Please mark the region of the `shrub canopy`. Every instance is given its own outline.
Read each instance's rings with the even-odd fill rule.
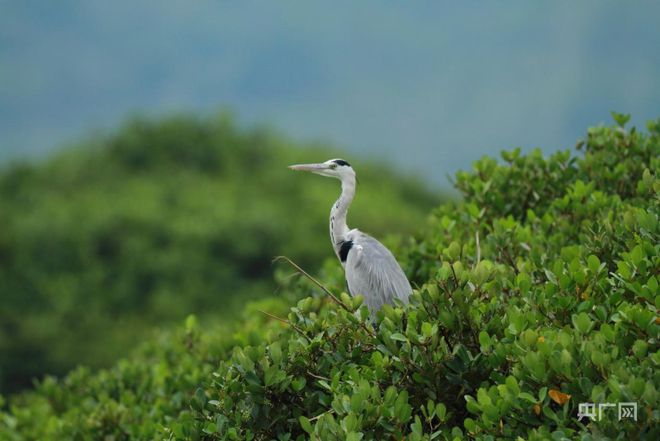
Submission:
[[[458,173],[455,183],[464,196],[463,202],[442,205],[434,211],[431,228],[417,237],[414,244],[397,253],[417,288],[406,308],[384,307],[374,324],[361,300],[341,293],[336,304],[307,281],[284,280],[283,289],[310,295],[291,308],[282,323],[254,310],[263,309],[282,315],[283,302],[255,305],[230,338],[198,329],[191,318],[185,330],[160,344],[151,344],[137,357],[94,375],[80,369],[61,382],[46,380],[35,393],[18,397],[11,409],[0,417],[6,439],[112,438],[333,440],[432,439],[658,439],[659,330],[658,309],[659,231],[658,218],[660,121],[649,123],[647,134],[624,128],[625,116],[616,114],[617,126],[590,128],[579,157],[563,151],[544,159],[538,150],[524,156],[518,150],[502,153],[502,164],[488,157],[476,162],[472,173]],[[579,402],[603,403],[637,402],[637,420],[617,418],[616,410],[607,409],[601,420],[578,419]],[[320,276],[333,292],[341,292],[344,280],[339,265],[329,260]]]

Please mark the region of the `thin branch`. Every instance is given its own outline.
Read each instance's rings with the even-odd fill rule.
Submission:
[[[324,291],[334,301],[341,306],[346,310],[350,312],[349,307],[333,294],[323,285],[316,279],[309,274],[298,265],[286,256],[277,256],[272,260],[275,262],[280,260],[284,260],[297,270],[298,272],[302,274]]]
[[[302,274],[324,291],[330,298],[348,312],[353,314],[353,311],[343,302],[331,292],[322,284],[316,279],[309,274],[298,265],[286,256],[277,256],[272,260],[275,262],[280,260],[284,260],[297,270],[298,272]],[[364,322],[360,321],[360,325],[363,330],[373,337],[375,337],[376,333],[373,330],[366,326]]]
[[[456,288],[460,287],[459,286],[459,281],[457,277],[456,273],[453,267],[453,264],[450,264],[450,266],[452,273],[454,281]]]
[[[518,275],[520,271],[519,270],[516,263],[510,254],[507,248],[505,247],[500,247],[500,251],[505,258],[507,262],[513,269],[515,274]]]
[[[316,379],[328,381],[332,381],[332,379],[315,374],[307,370],[306,373],[310,376]]]
[[[334,409],[330,409],[314,417],[310,418],[309,419],[310,422],[314,421],[320,418],[324,415],[330,413],[334,413]]]
[[[480,241],[479,234],[479,230],[477,227],[477,230],[475,234],[476,243],[477,253],[476,259],[476,263],[477,265],[480,261],[481,256]]]
[[[311,342],[311,338],[305,334],[305,332],[300,328],[296,325],[291,322],[290,321],[267,312],[262,310],[256,310],[259,312],[273,319],[288,325],[301,335],[305,337],[307,340]]]

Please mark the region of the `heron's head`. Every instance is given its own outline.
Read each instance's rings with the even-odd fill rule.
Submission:
[[[333,177],[343,181],[350,178],[355,178],[355,172],[348,162],[342,159],[332,159],[322,163],[310,164],[302,164],[290,165],[289,168],[293,170],[306,171],[328,177]]]

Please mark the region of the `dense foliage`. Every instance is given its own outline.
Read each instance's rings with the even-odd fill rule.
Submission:
[[[473,173],[459,173],[454,184],[466,196],[462,202],[442,205],[433,212],[432,227],[404,252],[397,252],[417,288],[406,308],[385,307],[373,324],[360,299],[341,293],[335,302],[306,280],[282,279],[283,289],[309,295],[284,314],[282,301],[252,306],[244,324],[228,337],[197,329],[191,319],[181,334],[153,344],[132,359],[94,375],[80,369],[61,382],[47,380],[35,392],[16,397],[8,412],[0,415],[0,439],[232,439],[405,440],[516,439],[658,439],[659,329],[659,193],[660,121],[649,123],[647,134],[624,128],[626,116],[616,114],[617,126],[591,128],[578,156],[563,151],[544,159],[540,153],[504,152],[502,164],[487,157],[475,163]],[[600,421],[576,418],[579,402],[607,403],[637,402],[637,420],[619,419],[611,408]],[[342,272],[336,262],[328,262],[320,276],[331,292],[342,292]],[[271,320],[254,309],[263,309],[286,318]]]
[[[145,343],[128,359],[120,360],[110,369],[93,372],[87,367],[76,368],[61,380],[48,376],[33,389],[10,397],[11,404],[7,413],[0,413],[0,440],[85,440],[108,439],[163,439],[164,429],[181,412],[187,412],[192,392],[201,384],[206,383],[220,362],[229,356],[233,347],[260,343],[282,328],[271,322],[262,310],[285,314],[287,302],[280,298],[271,298],[250,303],[236,321],[205,328],[203,333],[195,316],[189,316],[181,328],[174,331],[164,331]],[[9,405],[0,395],[0,409]]]
[[[304,160],[317,162],[339,155],[326,149],[297,145],[264,129],[240,130],[225,116],[210,118],[177,117],[160,120],[135,119],[115,133],[94,138],[43,163],[12,166],[0,173],[0,355],[0,391],[14,390],[31,382],[31,377],[45,373],[63,373],[80,363],[92,366],[107,365],[126,353],[126,348],[144,339],[155,325],[166,326],[196,312],[199,316],[229,317],[248,300],[274,294],[271,259],[278,254],[289,254],[311,269],[319,267],[323,258],[331,254],[326,225],[329,208],[340,190],[334,181],[293,174],[286,165]],[[410,232],[440,199],[410,178],[402,177],[379,165],[356,163],[362,182],[351,220],[367,226],[376,234]]]

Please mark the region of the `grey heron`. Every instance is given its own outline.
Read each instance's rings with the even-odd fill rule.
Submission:
[[[376,239],[356,229],[349,229],[346,222],[347,212],[356,192],[356,173],[349,163],[341,159],[332,159],[322,163],[290,165],[289,169],[311,172],[322,176],[336,178],[341,181],[341,195],[331,208],[329,224],[330,236],[333,248],[344,270],[349,292],[353,296],[362,295],[372,317],[385,304],[393,304],[395,299],[399,299],[402,303],[407,303],[412,290],[410,283],[392,253]]]

